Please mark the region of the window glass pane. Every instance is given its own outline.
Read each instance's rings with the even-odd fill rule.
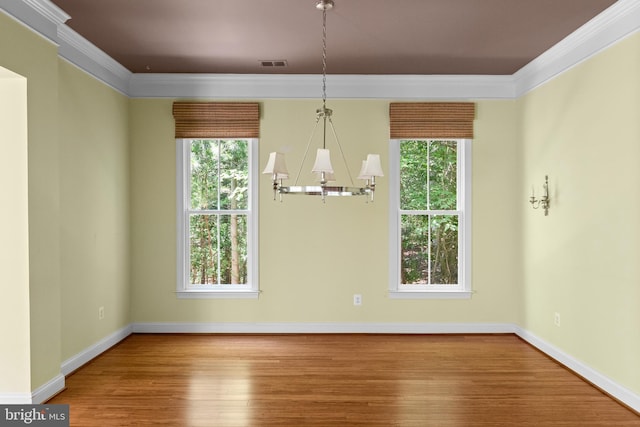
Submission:
[[[458,284],[458,216],[448,215],[433,215],[430,220],[431,242],[431,263],[430,267],[431,277],[431,284]]]
[[[457,206],[457,145],[456,141],[434,141],[429,144],[429,210],[455,210]]]
[[[219,269],[218,260],[218,220],[217,215],[191,215],[189,223],[190,241],[190,251],[189,282],[192,284],[214,284],[218,283],[218,273]]]
[[[244,284],[248,283],[247,276],[247,215],[222,215],[220,223],[220,239],[221,243],[220,250],[221,283],[228,284]]]
[[[231,210],[239,209],[244,210],[248,209],[248,187],[249,183],[248,158],[248,142],[245,140],[229,140],[220,142],[220,209]]]
[[[218,209],[218,145],[216,140],[194,140],[191,144],[190,167],[191,165],[191,209]]]
[[[458,215],[401,215],[401,284],[458,284]]]
[[[190,217],[190,284],[247,284],[247,215],[223,215],[207,214],[203,215],[193,214]]]
[[[428,174],[427,168],[428,162],[428,143],[425,141],[401,141],[400,146],[400,208],[404,210],[423,210],[427,209],[427,196]]]
[[[401,215],[401,283],[406,284],[429,284],[429,217],[426,215]]]

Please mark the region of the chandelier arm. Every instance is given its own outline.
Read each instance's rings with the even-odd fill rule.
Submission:
[[[348,164],[341,145],[334,127],[331,117],[329,117],[329,122],[333,135],[335,139],[341,155],[343,162],[344,163],[352,186],[355,186],[352,175],[349,168]]]
[[[309,148],[310,146],[316,131],[319,121],[319,115],[316,119],[316,120],[315,124],[310,136],[307,144],[305,150],[302,161],[298,170],[295,181],[294,180],[294,185],[297,186],[300,175],[308,154]]]
[[[324,203],[326,196],[370,196],[372,202],[375,189],[375,176],[371,176],[371,184],[367,178],[365,187],[356,187],[343,149],[332,121],[332,110],[326,107],[327,65],[327,44],[326,11],[334,7],[334,0],[317,0],[316,8],[322,10],[323,14],[322,29],[322,108],[316,110],[316,121],[304,151],[303,158],[296,175],[294,186],[283,186],[281,177],[279,185],[276,181],[278,173],[274,173],[274,192],[279,192],[281,199],[283,194],[313,195],[322,197]],[[298,182],[321,118],[323,119],[322,132],[322,150],[318,150],[319,157],[315,161],[320,165],[311,169],[319,170],[321,176],[320,185],[306,186],[298,186]],[[329,122],[329,126],[337,145],[352,187],[327,185],[329,178],[324,176],[332,169],[327,148],[327,118]],[[377,175],[381,172],[370,172]],[[287,178],[289,174],[283,173]]]

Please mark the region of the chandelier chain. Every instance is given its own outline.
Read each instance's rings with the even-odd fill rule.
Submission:
[[[323,69],[322,71],[323,75],[322,95],[323,105],[323,110],[326,106],[326,56],[327,58],[326,51],[326,8],[323,8],[323,55],[322,53]]]
[[[284,186],[282,180],[290,178],[284,160],[284,154],[279,152],[270,152],[269,160],[263,173],[272,175],[273,183],[274,201],[278,192],[282,198],[282,194],[297,194],[321,196],[324,204],[326,196],[370,196],[370,200],[373,201],[376,183],[375,178],[383,175],[378,154],[368,154],[366,159],[362,163],[362,167],[358,178],[367,181],[364,187],[356,187],[341,144],[332,121],[332,110],[326,108],[327,90],[327,19],[326,12],[334,6],[333,0],[318,0],[315,7],[323,11],[322,21],[322,108],[316,110],[316,120],[315,125],[307,142],[302,161],[296,175],[293,186]],[[310,172],[317,173],[320,185],[298,186],[298,182],[319,124],[322,118],[322,149],[318,149],[315,163]],[[326,146],[328,131],[332,132],[352,186],[327,185],[335,180],[329,152]]]

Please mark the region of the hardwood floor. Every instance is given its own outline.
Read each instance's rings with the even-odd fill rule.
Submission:
[[[640,417],[513,335],[154,335],[134,334],[69,376],[66,381],[67,389],[48,402],[69,404],[72,426],[259,426],[464,426],[640,426]]]

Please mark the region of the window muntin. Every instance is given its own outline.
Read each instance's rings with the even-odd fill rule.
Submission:
[[[466,181],[470,178],[469,167],[469,140],[436,139],[412,140],[391,140],[390,155],[390,176],[391,230],[390,234],[392,245],[390,287],[391,295],[397,297],[414,293],[427,294],[430,290],[445,297],[449,291],[458,294],[470,291],[469,275],[470,249],[468,236],[469,221],[468,217],[469,185]]]
[[[177,148],[179,169],[178,187],[181,193],[178,198],[178,278],[177,290],[180,296],[190,293],[208,292],[212,294],[230,292],[240,296],[246,296],[253,291],[257,297],[257,282],[253,274],[256,269],[257,228],[256,224],[256,193],[252,171],[256,170],[257,141],[253,139],[179,139]]]

